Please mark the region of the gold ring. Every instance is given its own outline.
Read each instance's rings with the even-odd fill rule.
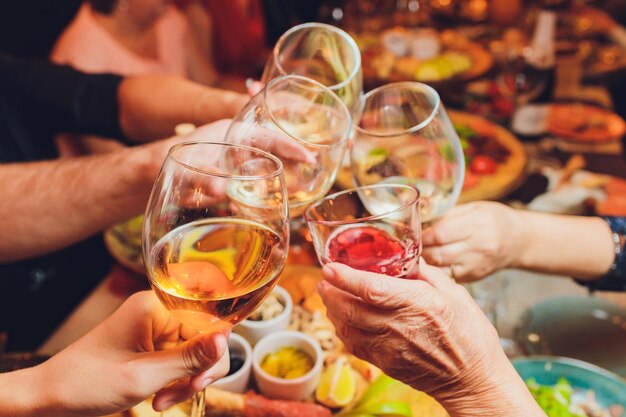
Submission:
[[[448,267],[450,271],[449,276],[452,278],[450,279],[456,280],[455,272],[456,266],[455,264],[450,264]]]

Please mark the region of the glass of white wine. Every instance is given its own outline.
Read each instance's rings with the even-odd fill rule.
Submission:
[[[381,183],[404,184],[416,187],[420,193],[421,222],[428,224],[441,216],[456,203],[463,185],[465,164],[461,143],[453,125],[449,119],[437,92],[430,86],[415,82],[402,82],[384,85],[365,94],[362,99],[360,118],[356,124],[355,133],[351,149],[351,165],[354,182],[359,186]]]
[[[262,82],[266,84],[274,78],[282,75],[293,74],[305,76],[316,80],[326,86],[338,96],[346,105],[350,111],[356,110],[363,88],[363,81],[360,50],[354,39],[344,31],[332,25],[313,22],[301,24],[293,27],[283,34],[276,44],[266,64],[262,78]]]
[[[254,148],[216,142],[184,142],[171,148],[153,187],[143,222],[143,256],[150,282],[159,299],[180,323],[198,332],[215,332],[227,330],[250,315],[271,292],[284,266],[289,242],[287,197],[282,164],[279,159],[265,152]],[[200,393],[195,396],[192,411],[193,417],[201,417],[204,413],[204,395]]]
[[[329,89],[315,80],[297,75],[286,75],[271,80],[262,91],[252,98],[234,119],[226,135],[226,142],[247,145],[267,149],[282,160],[289,199],[289,210],[292,218],[300,216],[309,204],[323,197],[333,184],[348,144],[352,125],[351,115],[344,103]]]

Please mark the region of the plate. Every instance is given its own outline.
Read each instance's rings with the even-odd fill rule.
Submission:
[[[541,385],[555,385],[560,377],[565,377],[574,388],[586,390],[592,389],[599,404],[604,407],[618,404],[626,407],[626,383],[618,376],[604,369],[586,362],[570,358],[545,356],[526,357],[513,360],[514,367],[524,380],[533,378]]]
[[[105,244],[114,259],[124,266],[140,274],[145,274],[145,270],[142,255],[142,246],[141,242],[142,236],[142,232],[143,214],[123,223],[118,224],[108,229],[104,233],[104,238]]]
[[[526,353],[533,355],[552,355],[569,357],[589,362],[626,377],[626,310],[599,298],[575,296],[567,296],[549,299],[536,304],[524,313],[518,333],[518,341]]]
[[[564,140],[580,143],[595,144],[602,144],[612,142],[618,142],[626,132],[626,124],[620,116],[612,112],[597,106],[585,104],[567,104],[563,103],[550,105],[548,115],[548,133]]]
[[[508,130],[482,117],[459,111],[448,110],[448,114],[453,124],[485,127],[492,132],[492,138],[509,151],[509,155],[504,163],[498,164],[497,171],[493,174],[480,176],[477,183],[470,188],[464,187],[459,199],[459,203],[482,200],[495,200],[503,197],[511,192],[525,180],[526,167],[528,160],[526,151],[522,143]],[[348,189],[354,187],[350,167],[344,167],[338,173],[336,183],[340,188]]]

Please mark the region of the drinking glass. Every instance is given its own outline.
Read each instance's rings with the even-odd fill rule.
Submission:
[[[353,178],[357,186],[381,183],[396,183],[416,186],[420,193],[421,220],[426,223],[434,220],[442,215],[456,203],[462,188],[464,176],[465,164],[461,143],[453,125],[449,119],[437,92],[429,86],[415,82],[391,83],[368,92],[362,99],[362,112],[357,125],[351,150],[351,165]]]
[[[354,39],[341,29],[330,25],[319,23],[306,23],[293,27],[283,34],[276,44],[266,64],[262,78],[262,82],[267,83],[274,78],[281,75],[294,74],[305,76],[316,80],[326,86],[338,96],[351,111],[356,111],[363,86],[360,51]]]
[[[336,262],[345,264],[356,269],[403,278],[416,278],[421,250],[421,226],[419,208],[420,194],[415,187],[398,184],[378,184],[344,191],[331,195],[313,204],[305,211],[304,216],[310,230],[315,250],[321,264]]]
[[[226,135],[226,142],[243,144],[268,149],[282,160],[289,198],[289,210],[292,217],[299,216],[310,203],[324,196],[333,184],[347,146],[352,124],[350,113],[344,104],[334,93],[317,81],[302,76],[288,75],[272,79],[264,89],[250,100],[234,119]]]
[[[213,142],[184,142],[171,148],[153,187],[146,211],[143,226],[143,255],[150,283],[161,302],[181,324],[198,332],[215,332],[227,330],[253,312],[271,292],[284,265],[289,239],[286,189],[280,160],[265,152],[249,147]],[[203,392],[195,396],[192,411],[194,417],[204,415]]]

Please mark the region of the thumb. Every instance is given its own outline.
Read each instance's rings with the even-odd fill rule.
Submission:
[[[151,387],[151,393],[156,391],[176,380],[181,378],[195,375],[213,366],[223,356],[227,349],[227,340],[223,333],[214,333],[212,334],[201,334],[171,349],[148,353],[139,359],[139,365],[144,381],[150,381]]]

